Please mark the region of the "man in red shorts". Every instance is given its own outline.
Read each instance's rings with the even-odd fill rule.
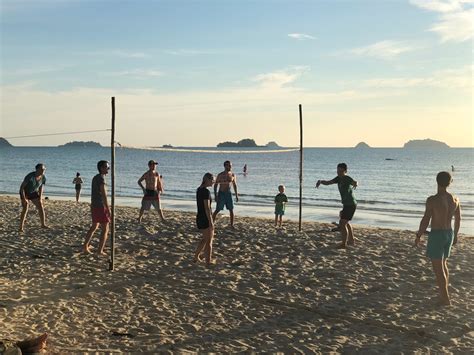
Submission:
[[[90,246],[90,242],[95,232],[100,224],[101,230],[101,235],[98,252],[99,255],[106,255],[104,251],[104,247],[107,239],[110,220],[110,213],[107,196],[105,177],[108,173],[110,167],[108,161],[102,160],[97,163],[97,168],[99,172],[92,180],[91,197],[91,204],[92,224],[86,236],[84,244],[84,253],[91,253]]]

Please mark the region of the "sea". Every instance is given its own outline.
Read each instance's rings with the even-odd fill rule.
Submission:
[[[474,235],[474,148],[425,149],[383,148],[358,149],[352,148],[304,148],[302,220],[330,223],[338,220],[338,214],[341,208],[340,196],[336,185],[315,187],[317,179],[329,180],[335,177],[337,163],[345,162],[348,166],[348,174],[360,184],[354,192],[359,204],[353,221],[354,225],[392,228],[416,231],[424,211],[424,205],[427,197],[436,193],[436,174],[440,171],[450,171],[454,180],[449,190],[460,198],[462,209],[461,233]],[[278,192],[278,185],[284,184],[289,201],[285,215],[285,219],[298,220],[300,151],[270,151],[266,149],[196,148],[167,151],[146,149],[116,148],[115,168],[116,180],[116,205],[140,207],[142,191],[136,182],[147,169],[147,162],[152,159],[159,162],[157,169],[163,177],[165,191],[162,197],[162,205],[166,216],[166,210],[196,211],[195,192],[206,172],[216,174],[222,171],[224,160],[231,160],[236,175],[240,200],[235,205],[235,215],[274,218],[274,197]],[[90,202],[90,188],[92,177],[97,173],[96,166],[98,160],[111,160],[111,149],[107,147],[11,147],[0,149],[0,194],[17,195],[22,179],[40,162],[45,164],[47,181],[45,189],[45,196],[58,199],[75,200],[75,191],[72,181],[78,171],[85,181],[81,199]],[[249,172],[244,176],[242,167],[246,164]]]

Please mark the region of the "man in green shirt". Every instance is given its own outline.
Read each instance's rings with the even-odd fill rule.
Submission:
[[[40,163],[35,166],[35,171],[26,175],[20,187],[19,192],[22,206],[22,210],[20,218],[20,224],[19,231],[24,232],[24,226],[28,209],[29,201],[31,201],[38,209],[42,227],[46,229],[45,218],[45,214],[42,197],[44,185],[46,184],[46,178],[44,174],[46,169],[45,164]]]
[[[356,210],[357,202],[353,194],[353,190],[358,186],[357,182],[347,175],[347,166],[344,162],[337,165],[337,176],[333,179],[328,181],[324,180],[318,180],[316,184],[316,189],[321,185],[327,185],[338,184],[338,187],[341,197],[343,208],[340,213],[339,229],[340,229],[342,236],[342,243],[336,247],[339,249],[345,249],[349,245],[354,245],[353,228],[349,222],[352,218]]]

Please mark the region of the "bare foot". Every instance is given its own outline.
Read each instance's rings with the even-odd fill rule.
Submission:
[[[91,251],[89,246],[86,247],[85,246],[83,250],[84,254],[91,254]]]
[[[97,254],[100,256],[105,256],[108,254],[103,251],[99,251]]]
[[[438,306],[451,306],[451,302],[448,298],[447,300],[440,299],[437,303]]]
[[[51,228],[47,225],[42,225],[42,228],[44,229],[48,229]]]
[[[346,249],[346,244],[342,243],[338,245],[337,244],[336,249]]]
[[[24,228],[22,227],[19,228],[19,233],[23,233],[24,232]]]
[[[204,260],[202,258],[198,256],[199,257],[194,257],[193,260],[194,263],[201,262]]]
[[[206,262],[206,267],[208,267],[215,266],[217,263],[217,259],[211,259],[210,262]]]

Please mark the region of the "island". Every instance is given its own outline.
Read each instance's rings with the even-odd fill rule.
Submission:
[[[58,147],[63,148],[85,148],[102,147],[102,145],[96,142],[90,141],[72,141],[74,142],[70,142],[63,145],[59,145]]]
[[[271,148],[278,148],[280,147],[276,142],[272,141],[268,143],[264,146],[260,146],[256,144],[255,140],[248,138],[241,140],[237,142],[226,141],[226,142],[219,143],[217,146],[218,148],[225,147],[229,147],[250,148],[260,148],[264,147]]]
[[[368,144],[364,142],[362,142],[358,143],[355,147],[357,149],[364,149],[371,148]]]
[[[447,144],[443,142],[430,139],[425,139],[423,140],[411,140],[406,143],[405,143],[403,148],[412,149],[443,149],[450,148]]]
[[[12,145],[4,138],[0,137],[0,148],[4,148],[13,147],[13,145]]]
[[[274,141],[270,141],[272,142],[268,142],[265,146],[265,147],[272,148],[280,148],[280,146]]]
[[[162,145],[161,149],[162,148],[175,148],[170,144],[166,144]]]

